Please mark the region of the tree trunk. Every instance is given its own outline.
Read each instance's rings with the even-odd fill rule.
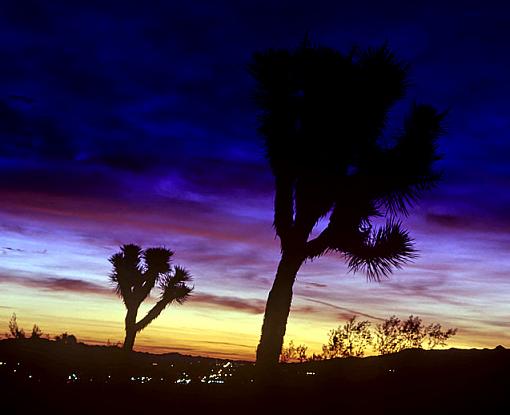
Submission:
[[[277,366],[283,343],[285,334],[287,321],[290,310],[292,298],[292,288],[298,271],[303,261],[300,256],[287,254],[284,252],[280,261],[273,285],[267,300],[261,336],[257,351],[256,364],[260,373],[266,372],[270,372]]]
[[[123,347],[125,351],[132,351],[134,345],[135,339],[137,333],[136,329],[136,325],[137,309],[128,309],[125,320],[125,330],[126,334],[124,343]]]

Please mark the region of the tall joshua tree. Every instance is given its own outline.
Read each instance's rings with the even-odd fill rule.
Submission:
[[[341,252],[351,270],[365,272],[369,280],[379,280],[416,256],[412,241],[397,216],[408,214],[408,208],[439,178],[431,167],[437,158],[436,141],[441,132],[443,115],[430,106],[413,104],[401,130],[393,138],[383,133],[390,109],[406,92],[407,66],[397,59],[387,47],[357,51],[345,55],[329,48],[311,46],[306,42],[295,51],[270,50],[254,55],[249,69],[257,82],[255,99],[261,111],[259,131],[264,138],[267,157],[275,179],[274,227],[281,243],[281,258],[267,302],[260,341],[257,351],[258,367],[270,367],[276,364],[281,350],[292,299],[292,288],[298,271],[303,263],[331,252]],[[328,219],[328,224],[315,238],[310,237],[313,230],[321,218]],[[386,224],[376,229],[371,222],[378,217],[386,217]]]
[[[128,244],[121,247],[121,251],[111,256],[109,260],[113,266],[113,270],[110,275],[110,279],[116,286],[116,292],[122,298],[127,310],[125,321],[125,334],[124,349],[129,351],[133,349],[136,334],[149,325],[166,307],[174,301],[181,304],[187,299],[193,288],[185,284],[193,280],[186,269],[178,266],[171,267],[170,263],[173,252],[164,248],[151,248],[144,250],[135,244]],[[143,318],[137,321],[138,308],[157,284],[160,291],[159,299]]]

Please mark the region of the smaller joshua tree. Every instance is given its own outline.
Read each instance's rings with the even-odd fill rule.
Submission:
[[[185,284],[192,280],[190,273],[184,268],[177,266],[171,267],[171,259],[173,252],[165,248],[151,248],[144,250],[135,244],[129,244],[121,246],[121,251],[111,256],[109,260],[114,267],[109,279],[116,285],[116,292],[122,298],[127,310],[125,321],[125,334],[124,349],[130,352],[133,348],[136,334],[146,327],[170,304],[174,301],[181,304],[186,300],[193,289]],[[156,285],[160,291],[159,299],[141,320],[137,320],[138,310],[141,304],[145,300]]]

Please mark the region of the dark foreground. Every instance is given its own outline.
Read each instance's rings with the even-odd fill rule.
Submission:
[[[510,395],[510,350],[499,347],[493,350],[462,350],[454,349],[439,351],[407,350],[397,354],[379,357],[339,359],[329,361],[282,365],[278,374],[273,377],[270,385],[259,385],[255,380],[254,367],[251,363],[183,356],[178,354],[155,355],[144,353],[126,354],[118,348],[78,345],[65,345],[43,340],[0,340],[0,362],[1,412],[7,414],[44,413],[137,414],[160,413],[194,414],[301,413],[318,413],[395,414],[505,413]]]

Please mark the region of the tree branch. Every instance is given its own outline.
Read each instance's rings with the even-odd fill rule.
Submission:
[[[165,308],[168,305],[174,300],[172,299],[162,298],[148,311],[146,316],[138,322],[136,324],[136,331],[138,332],[142,330],[150,324],[154,319],[158,317]]]
[[[155,270],[149,268],[143,275],[144,281],[142,285],[136,288],[135,295],[140,304],[144,301],[145,298],[149,295],[151,291],[154,287],[157,281],[159,276],[159,271]]]
[[[317,237],[307,242],[305,246],[305,258],[309,259],[313,259],[319,257],[325,253],[326,251],[330,249],[330,239],[331,229],[329,224]]]

